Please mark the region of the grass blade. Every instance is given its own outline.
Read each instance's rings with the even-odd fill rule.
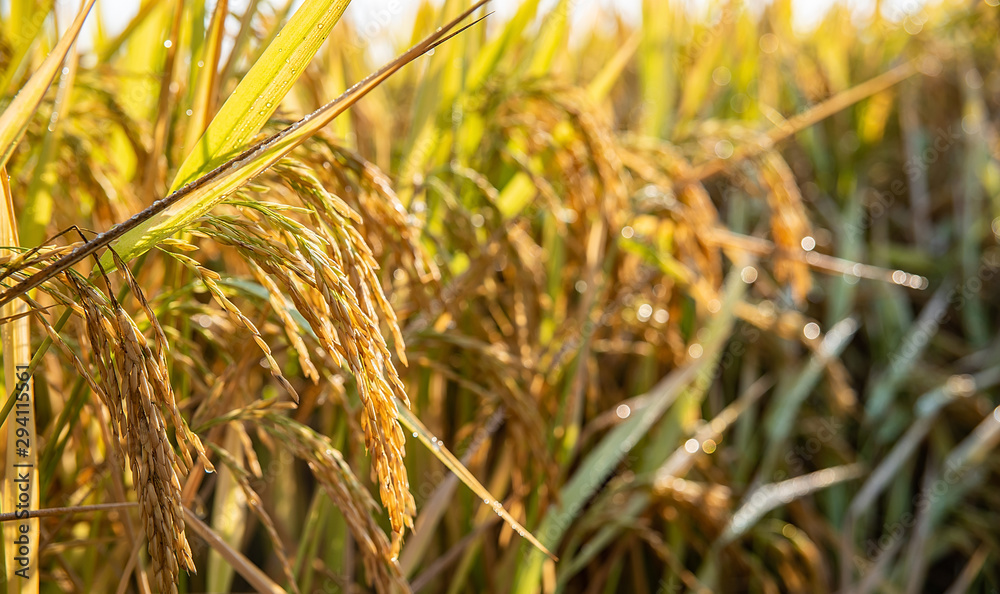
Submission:
[[[320,131],[325,126],[402,67],[449,38],[458,24],[488,0],[481,0],[458,17],[373,74],[358,83],[342,95],[287,128],[256,145],[186,187],[196,186],[194,190],[175,201],[167,208],[148,218],[121,235],[112,247],[126,260],[142,254],[160,240],[181,230],[251,179],[270,167],[292,150]],[[106,257],[101,261],[108,269],[113,268],[112,258]],[[206,134],[209,137],[218,115]]]
[[[3,509],[23,511],[25,507],[22,495],[27,495],[27,509],[39,509],[38,472],[38,443],[35,424],[34,391],[30,373],[24,368],[31,358],[30,349],[29,318],[21,317],[0,328],[2,342],[5,388],[8,393],[18,392],[15,414],[4,421],[1,440],[6,443],[5,471],[3,481]],[[13,593],[38,591],[38,564],[39,523],[36,519],[6,523],[4,527],[4,543],[7,591]],[[5,167],[0,166],[0,190],[3,194],[0,215],[0,245],[15,246],[19,245],[13,200]],[[29,305],[25,302],[7,303],[0,312],[3,317],[19,315],[27,311]]]
[[[258,592],[277,594],[286,592],[279,585],[272,580],[251,561],[238,551],[232,547],[221,537],[217,534],[187,507],[183,508],[186,525],[218,553]]]
[[[720,543],[729,543],[747,531],[768,512],[789,502],[844,481],[852,480],[863,476],[865,469],[861,464],[851,464],[831,468],[827,468],[780,482],[767,484],[755,491],[752,498],[747,497],[747,502],[734,513],[730,522],[720,539]]]
[[[0,93],[6,92],[8,85],[20,68],[22,61],[34,42],[54,4],[54,0],[46,0],[40,3],[22,3],[33,13],[16,16],[18,2],[13,3],[9,17],[13,21],[18,24],[12,32],[17,40],[13,53],[9,58],[0,81]]]
[[[494,498],[490,493],[439,440],[430,433],[416,417],[404,406],[397,402],[400,422],[417,436],[421,443],[428,447],[431,452],[468,487],[487,504],[509,525],[541,552],[555,560],[551,552],[504,509],[501,503]]]
[[[711,322],[701,357],[672,372],[661,380],[649,393],[648,406],[630,415],[628,419],[611,430],[596,447],[592,449],[563,489],[560,505],[549,511],[537,530],[547,546],[555,548],[587,502],[602,485],[617,465],[655,425],[670,406],[689,390],[703,391],[707,386],[719,354],[729,335],[733,318],[733,304],[743,291],[738,275],[733,275],[729,280],[721,312]],[[543,559],[537,555],[530,555],[518,568],[512,591],[524,594],[537,591],[543,574]]]
[[[40,104],[44,94],[59,71],[60,66],[74,43],[90,10],[96,0],[88,0],[81,9],[76,18],[45,60],[0,117],[0,166],[5,166],[25,131],[31,118]]]
[[[217,75],[224,34],[223,26],[227,12],[228,0],[219,0],[213,12],[205,41],[201,49],[201,59],[198,63],[200,67],[197,76],[191,108],[192,114],[189,120],[185,146],[195,146],[208,126],[210,117],[214,110],[220,79]]]
[[[170,187],[173,191],[209,171],[248,144],[251,138],[258,133],[297,79],[297,75],[304,70],[342,15],[350,0],[326,0],[318,2],[303,3],[254,65],[219,111],[180,167]]]

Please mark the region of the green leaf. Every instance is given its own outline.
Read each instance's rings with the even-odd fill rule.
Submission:
[[[560,503],[549,509],[535,533],[540,535],[543,545],[555,550],[586,505],[620,463],[651,430],[666,412],[682,395],[691,390],[704,391],[710,381],[722,349],[730,335],[734,317],[734,305],[744,290],[737,275],[732,275],[727,283],[722,309],[709,324],[702,357],[676,369],[663,379],[646,394],[648,405],[636,411],[625,421],[616,426],[588,453],[561,492]],[[544,558],[532,552],[519,566],[512,591],[523,594],[540,591]]]
[[[171,186],[171,192],[219,165],[245,146],[260,131],[327,37],[333,27],[340,19],[350,0],[324,0],[304,3],[282,29],[230,96],[180,167]]]
[[[37,109],[46,91],[59,71],[62,63],[76,39],[89,12],[96,0],[88,0],[73,22],[48,56],[0,117],[0,167],[5,166],[23,134],[31,118]]]
[[[45,0],[39,3],[33,2],[17,1],[10,3],[10,13],[5,34],[14,44],[13,51],[0,80],[0,93],[6,92],[10,83],[21,68],[23,60],[42,28],[45,21],[52,10],[55,0]]]
[[[457,18],[445,25],[337,98],[278,133],[260,142],[199,178],[195,183],[177,190],[184,195],[167,208],[141,221],[112,243],[113,249],[126,261],[145,252],[162,239],[177,233],[250,180],[272,166],[292,150],[317,133],[339,115],[398,70],[447,38],[459,24],[487,0],[480,0]],[[110,252],[102,258],[103,265],[109,270],[115,267]]]

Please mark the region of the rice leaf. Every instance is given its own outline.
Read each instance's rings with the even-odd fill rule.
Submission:
[[[3,479],[3,510],[39,509],[38,451],[41,446],[36,435],[34,384],[26,367],[31,359],[29,318],[21,317],[0,327],[6,394],[17,394],[16,412],[3,422],[0,437],[6,444],[5,472]],[[26,519],[5,523],[3,529],[7,592],[38,592],[38,566],[39,520]],[[6,168],[0,165],[0,190],[2,202],[0,213],[0,245],[19,246],[14,204]],[[7,303],[0,311],[0,316],[7,317],[22,314],[28,310],[28,304],[22,301]],[[23,554],[24,538],[30,543],[27,554]],[[27,507],[20,497],[27,490]],[[25,567],[16,557],[27,561],[27,571],[23,574]],[[5,248],[0,254],[11,254]]]
[[[494,512],[538,550],[550,558],[555,559],[554,555],[530,532],[525,529],[517,520],[512,517],[498,500],[494,497],[490,493],[435,436],[430,433],[409,409],[397,402],[400,422],[408,429],[450,470],[471,490],[479,497],[483,499],[484,504],[491,506]]]
[[[313,57],[343,13],[351,0],[320,0],[313,2],[303,3],[236,88],[216,115],[178,170],[171,185],[172,192],[222,163],[245,146],[261,129]]]
[[[62,63],[76,39],[90,10],[96,0],[87,0],[68,29],[28,82],[21,88],[17,95],[0,117],[0,167],[5,166],[25,131],[31,118],[38,108],[47,89],[58,73]]]

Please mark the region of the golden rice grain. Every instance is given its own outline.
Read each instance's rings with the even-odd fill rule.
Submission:
[[[156,582],[162,592],[177,592],[176,585],[179,570],[196,571],[185,533],[178,472],[182,462],[172,448],[150,375],[151,370],[159,371],[158,364],[134,322],[115,300],[110,305],[115,320],[111,324],[102,311],[105,300],[91,287],[71,277],[80,297],[85,316],[92,349],[92,356],[101,374],[101,387],[96,391],[111,413],[113,434],[119,441],[118,446],[128,457]],[[152,381],[163,382],[162,377]]]

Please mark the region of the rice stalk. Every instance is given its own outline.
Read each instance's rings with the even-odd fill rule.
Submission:
[[[12,399],[15,413],[0,421],[0,441],[3,445],[5,468],[2,484],[2,509],[16,512],[17,520],[4,526],[3,541],[6,583],[10,592],[36,592],[40,584],[38,571],[40,527],[38,520],[25,520],[27,511],[39,508],[39,478],[38,467],[40,443],[38,437],[36,416],[35,383],[28,365],[30,358],[30,326],[25,315],[29,310],[28,304],[20,302],[5,305],[0,311],[0,315],[9,320],[0,330],[3,355],[4,391]],[[20,246],[13,198],[5,165],[0,166],[0,245]]]
[[[236,461],[232,454],[219,447],[213,447],[213,451],[219,456],[220,460],[233,474],[252,512],[265,527],[275,552],[291,590],[297,594],[299,591],[284,544],[278,533],[273,520],[264,507],[261,496],[253,489],[250,483],[248,471]],[[245,436],[245,432],[241,433]]]

